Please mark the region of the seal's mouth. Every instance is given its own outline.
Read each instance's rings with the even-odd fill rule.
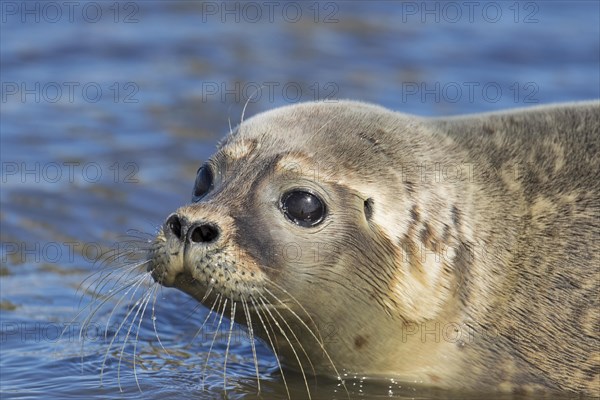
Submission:
[[[164,271],[162,271],[160,267],[155,263],[153,258],[149,256],[148,259],[148,264],[146,270],[146,272],[150,273],[154,281],[159,284],[164,286],[163,281],[164,283]]]
[[[163,286],[176,288],[190,295],[208,307],[212,305],[209,300],[201,301],[208,292],[219,295],[232,301],[244,301],[249,299],[255,294],[257,299],[262,285],[262,279],[257,269],[235,255],[230,247],[225,246],[218,249],[209,250],[201,248],[182,248],[181,243],[177,247],[171,240],[162,240],[158,236],[148,254],[148,264],[146,270],[151,275],[155,282]]]

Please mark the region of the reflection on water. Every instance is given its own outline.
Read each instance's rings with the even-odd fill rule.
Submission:
[[[1,40],[1,159],[2,163],[0,299],[1,397],[35,398],[134,397],[157,398],[217,398],[223,393],[224,341],[218,340],[208,358],[213,331],[197,331],[208,312],[175,290],[157,290],[155,310],[146,312],[133,338],[123,345],[129,323],[110,347],[111,338],[132,308],[124,307],[130,292],[110,316],[119,296],[107,303],[82,332],[83,318],[72,319],[92,298],[80,283],[99,268],[94,262],[103,250],[125,244],[128,233],[144,243],[168,213],[189,200],[194,172],[228,128],[228,121],[238,123],[244,102],[251,96],[247,115],[288,103],[323,98],[351,98],[378,103],[401,111],[426,115],[455,114],[599,97],[599,5],[595,2],[479,3],[471,12],[461,3],[428,3],[429,13],[420,2],[386,3],[368,2],[276,3],[270,16],[267,3],[255,2],[247,7],[232,2],[229,14],[221,2],[74,2],[72,7],[59,2],[2,2]],[[257,390],[253,357],[249,341],[242,335],[231,342],[227,367],[227,395],[231,398],[254,398]],[[455,395],[393,382],[380,383],[345,376],[349,393],[368,398],[447,398]],[[287,398],[275,358],[265,346],[258,345],[263,398]],[[314,398],[347,398],[337,381],[320,380],[312,386]],[[305,391],[301,376],[285,373],[290,392],[303,399]]]

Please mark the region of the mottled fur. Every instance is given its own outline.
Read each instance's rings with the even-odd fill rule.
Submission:
[[[474,167],[473,180],[480,209],[473,216],[479,223],[475,230],[478,242],[493,249],[493,258],[476,262],[467,284],[472,298],[466,307],[470,316],[481,327],[499,333],[478,350],[489,368],[483,381],[503,381],[507,387],[536,383],[553,388],[600,394],[600,108],[598,102],[533,108],[512,112],[437,120],[430,123],[437,129],[450,135]],[[485,296],[492,300],[488,308],[479,307],[477,299]]]
[[[562,390],[598,395],[600,381],[599,317],[600,213],[600,102],[591,102],[533,108],[508,112],[439,119],[418,118],[362,103],[345,102],[292,105],[261,114],[242,123],[222,144],[210,163],[216,177],[213,190],[200,202],[182,207],[176,213],[187,221],[207,221],[219,225],[224,233],[210,246],[196,246],[160,232],[151,253],[151,270],[158,281],[181,289],[210,306],[219,293],[232,301],[259,306],[248,308],[252,321],[240,310],[235,317],[241,323],[256,324],[258,313],[267,319],[265,302],[280,325],[257,324],[255,333],[271,343],[280,359],[289,365],[329,375],[342,371],[416,381],[447,388],[516,390]],[[326,221],[314,228],[298,227],[283,217],[279,205],[281,194],[295,187],[317,192],[328,206]],[[300,332],[309,328],[315,335]]]

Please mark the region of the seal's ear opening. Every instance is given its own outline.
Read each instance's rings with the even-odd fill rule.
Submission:
[[[369,198],[364,201],[364,211],[366,219],[369,220],[371,219],[373,212],[373,204],[374,202],[372,198]]]

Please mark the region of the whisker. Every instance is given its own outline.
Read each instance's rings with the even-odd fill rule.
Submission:
[[[119,391],[123,391],[120,380],[121,366],[128,340],[133,336],[133,329],[136,329],[133,350],[134,375],[138,389],[142,391],[136,368],[137,357],[137,346],[143,319],[151,300],[155,299],[152,304],[153,325],[160,344],[160,340],[156,328],[154,307],[156,300],[157,286],[146,284],[151,277],[150,273],[139,274],[140,270],[151,261],[146,259],[142,260],[141,256],[150,248],[154,235],[140,230],[128,230],[127,235],[118,237],[118,241],[109,249],[104,250],[97,259],[95,263],[96,271],[84,278],[77,288],[77,293],[80,293],[78,311],[72,321],[83,319],[80,327],[78,336],[81,343],[81,365],[83,371],[84,359],[84,349],[87,333],[98,315],[105,317],[104,310],[108,315],[104,329],[104,340],[108,345],[104,353],[100,370],[100,385],[103,384],[104,372],[108,365],[108,358],[118,339],[120,333],[124,331],[125,324],[130,323],[120,351],[117,372]],[[113,325],[117,329],[108,342],[111,321],[120,307],[126,304],[129,308],[124,314],[122,322]],[[62,330],[61,337],[66,331]],[[90,300],[85,299],[89,296]]]
[[[137,290],[141,284],[146,278],[151,277],[150,272],[141,276],[133,278],[124,285],[125,288],[128,288],[118,301],[114,306],[109,315],[106,323],[105,332],[105,339],[106,337],[110,322],[114,313],[124,299],[132,288],[136,288],[135,289],[130,298],[130,302],[137,291]],[[133,282],[135,282],[138,281],[137,285],[133,285]],[[131,285],[128,283],[131,282]]]
[[[83,331],[87,328],[93,319],[93,318],[103,307],[107,303],[120,293],[125,291],[125,297],[132,287],[132,284],[137,281],[139,278],[134,278],[126,282],[120,287],[116,289],[112,292],[97,305],[97,300],[95,300],[83,309],[78,315],[79,315],[88,308],[92,309],[82,324],[79,334],[79,339],[82,340],[83,335]]]
[[[314,325],[316,330],[319,337],[318,341],[319,340],[322,344],[323,340],[317,324],[314,320],[311,315],[304,307],[291,293],[281,286],[277,284],[271,280],[269,280],[269,284],[273,285],[276,288],[280,290],[288,297],[296,303],[306,315],[310,321]],[[270,291],[265,286],[264,290],[280,302],[280,303],[288,308],[288,310],[293,311],[279,299]],[[294,315],[299,319],[301,318],[297,315]]]
[[[294,331],[285,318],[281,314],[276,307],[273,307],[273,310],[277,313],[292,335],[301,349],[309,363],[313,374],[316,378],[316,372],[313,364],[303,345],[301,343]],[[296,318],[300,318],[289,306],[284,303],[270,292],[268,292],[271,296],[282,304],[288,312],[292,313]],[[266,298],[261,296],[265,301],[269,301]]]
[[[147,296],[147,294],[143,294],[142,299],[139,299],[135,302],[133,307],[123,320],[123,325],[129,318],[129,317],[134,310],[137,310],[133,318],[132,319],[123,342],[119,356],[118,366],[117,371],[117,378],[119,386],[122,392],[120,382],[120,378],[121,364],[124,353],[124,350],[130,335],[132,329],[134,325],[138,315],[140,312],[145,299]],[[135,292],[131,296],[130,301],[132,301],[135,294]],[[136,290],[137,292],[137,288],[141,287],[141,283],[137,286]],[[141,388],[139,388],[139,382],[138,384],[138,388],[141,392]],[[120,328],[117,332],[117,335],[120,330]],[[135,366],[134,368],[134,375],[135,373]]]
[[[212,291],[213,289],[212,285],[205,293],[203,297],[200,301],[201,304],[205,303],[204,302],[208,297]]]
[[[151,233],[139,230],[140,229],[128,229],[126,232],[129,237],[140,238],[138,239],[144,240],[147,242],[145,243],[150,243],[154,240],[155,236],[155,233]],[[155,231],[161,228],[158,226],[153,225]]]
[[[217,310],[213,315],[213,320],[211,324],[214,325],[217,320],[219,313],[220,308],[221,310],[221,303],[223,299],[223,297],[220,293],[218,296],[219,303],[218,301]]]
[[[315,135],[317,134],[329,124],[335,120],[337,118],[341,117],[341,115],[334,115],[318,129],[315,131],[313,135]]]
[[[191,342],[192,342],[196,339],[203,329],[206,323],[212,314],[214,309],[215,305],[219,299],[219,297],[213,301],[212,305],[207,314],[203,322],[193,337],[192,336]]]
[[[310,393],[310,389],[308,383],[304,370],[302,363],[292,343],[281,326],[277,320],[273,315],[264,301],[264,297],[260,296],[257,300],[260,301],[264,308],[263,308],[271,317],[276,326],[285,339],[289,345],[297,361],[302,375],[304,380],[305,386],[307,391],[307,395],[309,400],[312,398]]]
[[[347,388],[343,380],[332,359],[327,351],[324,346],[324,342],[318,337],[315,334],[308,326],[296,313],[292,312],[292,313],[298,320],[306,329],[319,345],[321,349],[324,353],[338,378],[341,382],[344,389],[349,398],[349,393]],[[266,288],[263,289],[281,303],[283,304],[283,302],[275,296]]]
[[[243,123],[244,119],[245,113],[247,106],[253,97],[265,86],[263,85],[262,85],[254,91],[249,97],[246,101],[243,108],[240,121],[240,125]]]
[[[95,315],[111,300],[120,293],[124,291],[125,292],[122,296],[120,301],[131,289],[133,284],[137,281],[138,278],[129,280],[119,288],[115,290],[107,296],[98,304],[98,300],[94,300],[88,305],[77,313],[74,320],[78,318],[85,311],[89,309],[90,310],[87,316],[84,320],[79,330],[79,340],[81,344],[80,353],[82,370],[83,370],[84,358],[84,347],[85,343],[84,336],[84,331],[86,331],[90,325]],[[113,307],[117,307],[118,304]],[[106,336],[106,330],[105,332],[105,338]]]
[[[231,116],[231,111],[233,104],[230,104],[228,108],[227,115],[229,130],[229,135],[233,135],[232,125],[231,123],[231,119],[230,114]]]
[[[129,286],[130,283],[136,280],[140,276],[135,276],[130,279],[131,274],[141,265],[135,264],[137,265],[122,267],[114,270],[99,279],[98,278],[98,282],[93,290],[93,300],[90,305],[91,308],[95,303],[99,299],[105,288],[110,282],[110,276],[118,272],[122,274],[113,283],[112,288],[108,290],[109,293],[115,290],[124,277],[126,278],[126,282],[122,284],[116,291],[117,293],[121,288]],[[114,295],[109,294],[108,299]],[[81,298],[80,303],[83,298],[83,293]],[[102,287],[98,286],[102,283]],[[91,283],[89,287],[91,287]],[[103,301],[101,305],[104,303]]]
[[[109,353],[118,335],[131,314],[136,308],[135,306],[128,311],[123,320],[114,334],[108,346],[102,363],[100,375],[100,385],[103,381],[103,375]],[[131,302],[135,294],[141,285],[148,276],[146,275],[141,277],[140,277],[139,281],[133,286],[129,290],[134,287],[135,289],[130,298]],[[122,390],[120,383],[119,378],[118,380],[119,389]],[[106,338],[107,331],[106,329],[105,334]],[[108,323],[106,328],[108,330]]]
[[[224,383],[224,393],[226,396],[227,386],[226,372],[227,370],[227,363],[230,345],[234,324],[236,305],[236,303],[232,301],[231,313],[231,317],[227,342],[224,361],[223,375]]]
[[[154,298],[152,302],[152,313],[151,318],[154,332],[159,344],[163,351],[168,355],[170,355],[170,354],[163,345],[158,333],[157,329],[156,320],[155,307],[156,301],[158,297],[158,293],[162,287],[163,286],[155,286],[159,284],[155,283],[154,282],[154,287],[156,287],[156,289],[154,289]]]
[[[139,383],[136,366],[137,345],[139,340],[139,335],[144,314],[152,296],[156,290],[154,285],[148,292],[145,296],[143,302],[144,305],[141,313],[139,317],[135,338],[133,352],[133,369],[135,381],[138,388],[141,393],[142,391]]]
[[[242,298],[242,307],[245,314],[248,329],[249,333],[250,341],[255,367],[257,382],[257,388],[258,392],[256,393],[261,393],[260,381],[260,377],[258,365],[258,360],[256,352],[255,341],[252,322],[250,313],[246,301]]]
[[[291,394],[290,396],[289,388],[286,381],[282,366],[279,360],[279,356],[277,350],[269,332],[268,328],[263,319],[259,308],[257,304],[251,296],[249,301],[251,301],[256,311],[260,321],[265,331],[266,335],[275,355],[275,358],[277,362],[279,370],[281,374],[284,385],[288,398],[291,399]],[[267,319],[266,313],[264,318]],[[274,335],[274,329],[273,332]],[[269,325],[270,327],[270,322]]]
[[[142,266],[138,264],[133,265],[125,265],[121,267],[111,269],[107,273],[106,269],[102,269],[93,273],[82,281],[78,287],[77,292],[81,291],[81,295],[80,299],[79,306],[81,306],[81,302],[86,293],[89,292],[93,293],[95,296],[100,294],[102,288],[99,289],[99,286],[108,279],[112,275],[123,271],[134,270],[140,266]],[[86,282],[95,276],[97,278],[86,287],[85,286]],[[115,253],[115,257],[119,257],[119,253]],[[92,287],[95,283],[95,286],[92,290]],[[119,282],[117,281],[115,284]]]
[[[203,379],[205,379],[206,375],[206,371],[210,358],[211,353],[217,336],[218,336],[222,320],[228,300],[229,299],[225,298],[223,304],[223,309],[221,313],[220,317],[218,321],[217,327],[213,336],[206,359],[202,374]],[[219,302],[219,307],[220,305],[220,300]],[[219,296],[221,296],[220,293]]]
[[[131,275],[133,273],[142,266],[150,261],[145,261],[133,265],[127,266],[122,267],[109,272],[105,276],[98,280],[98,282],[94,288],[93,292],[98,294],[103,292],[108,284],[111,283],[110,277],[114,274],[118,272],[122,272],[118,279],[115,280],[112,285],[112,288],[115,288],[123,278],[128,279]]]

